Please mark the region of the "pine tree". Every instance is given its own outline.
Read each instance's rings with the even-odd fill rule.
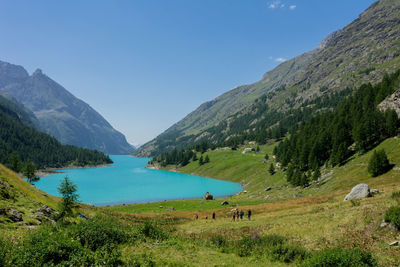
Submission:
[[[209,157],[210,156],[206,155],[204,161],[204,163],[209,163],[210,161]]]
[[[62,202],[60,202],[60,218],[61,218],[74,215],[73,214],[73,210],[76,206],[77,208],[77,203],[79,196],[76,192],[77,192],[77,185],[74,183],[66,176],[57,189],[62,196]]]
[[[203,155],[201,155],[199,159],[199,164],[200,166],[204,164],[203,157]]]
[[[257,144],[256,151],[256,152],[260,152],[260,148]]]
[[[380,150],[378,151],[374,151],[374,152],[370,159],[368,166],[368,172],[372,175],[370,176],[374,177],[378,176],[386,172],[390,169],[390,165],[388,159],[384,150]]]
[[[14,152],[10,154],[8,161],[8,163],[10,167],[13,171],[18,172],[20,171],[22,167],[22,163],[18,154],[14,151]]]
[[[192,161],[197,161],[198,160],[197,155],[195,152],[192,157]]]
[[[23,171],[23,175],[27,178],[28,182],[32,184],[40,179],[40,178],[35,175],[36,169],[35,165],[30,161],[28,161],[25,165]]]
[[[317,168],[314,172],[312,178],[314,181],[317,181],[321,175],[319,168]]]
[[[275,172],[275,168],[273,164],[274,163],[271,163],[268,170],[271,175],[273,175]]]
[[[265,156],[265,160],[268,161],[269,159],[269,155],[267,153]]]

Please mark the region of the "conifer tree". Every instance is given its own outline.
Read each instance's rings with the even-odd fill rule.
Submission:
[[[206,155],[204,161],[204,163],[209,163],[210,161],[209,157],[210,156]]]
[[[275,172],[275,168],[273,164],[274,163],[271,163],[268,170],[271,175],[273,175]]]
[[[390,169],[390,165],[386,154],[384,150],[380,150],[378,151],[374,151],[373,154],[370,159],[368,166],[368,172],[372,175],[370,176],[375,177],[380,175],[386,172]]]
[[[199,164],[200,166],[204,164],[203,157],[203,155],[201,155],[199,159]]]

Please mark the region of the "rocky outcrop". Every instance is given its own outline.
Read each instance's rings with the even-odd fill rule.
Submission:
[[[0,215],[3,215],[9,219],[14,222],[19,222],[23,221],[23,219],[21,213],[16,210],[12,208],[4,208],[0,209]]]
[[[363,198],[370,197],[371,195],[369,186],[366,184],[359,184],[352,188],[352,189],[350,193],[345,197],[344,201],[349,201],[351,200]]]
[[[390,96],[380,103],[378,106],[379,109],[384,111],[390,109],[395,110],[398,116],[400,117],[400,89],[399,89]]]

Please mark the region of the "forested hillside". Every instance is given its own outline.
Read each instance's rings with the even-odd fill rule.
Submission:
[[[30,76],[23,67],[0,61],[0,94],[8,98],[24,105],[37,119],[38,123],[35,123],[36,128],[53,136],[63,144],[67,144],[101,151],[108,154],[130,154],[134,149],[126,140],[125,136],[116,130],[96,111],[86,103],[77,98],[56,82],[46,75],[39,68]]]
[[[80,148],[68,145],[63,145],[53,137],[45,133],[40,132],[31,127],[32,123],[27,115],[13,103],[3,98],[0,98],[0,162],[9,166],[14,165],[13,169],[18,171],[22,167],[23,163],[29,162],[33,162],[37,168],[61,167],[69,165],[81,166],[88,165],[96,165],[110,163],[112,162],[109,157],[98,151]]]
[[[375,84],[381,80],[385,73],[389,73],[400,68],[400,2],[392,0],[382,0],[373,4],[351,23],[342,29],[328,36],[317,49],[283,63],[273,70],[265,74],[260,82],[238,87],[209,102],[203,104],[197,109],[156,138],[140,148],[135,154],[139,156],[153,156],[178,148],[183,148],[195,143],[204,138],[214,141],[220,138],[214,135],[213,127],[218,127],[220,132],[224,134],[225,138],[233,138],[236,133],[231,131],[231,125],[241,120],[246,123],[242,125],[243,131],[252,131],[254,125],[266,116],[276,116],[276,112],[288,112],[292,107],[296,108],[311,100],[350,88],[354,89],[365,83]],[[260,112],[260,108],[269,112],[262,112],[261,117],[254,118],[253,113]],[[250,116],[253,120],[245,121]]]

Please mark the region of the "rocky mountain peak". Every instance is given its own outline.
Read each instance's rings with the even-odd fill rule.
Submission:
[[[32,76],[36,76],[43,75],[43,71],[39,68],[37,68],[33,74],[32,75]]]

